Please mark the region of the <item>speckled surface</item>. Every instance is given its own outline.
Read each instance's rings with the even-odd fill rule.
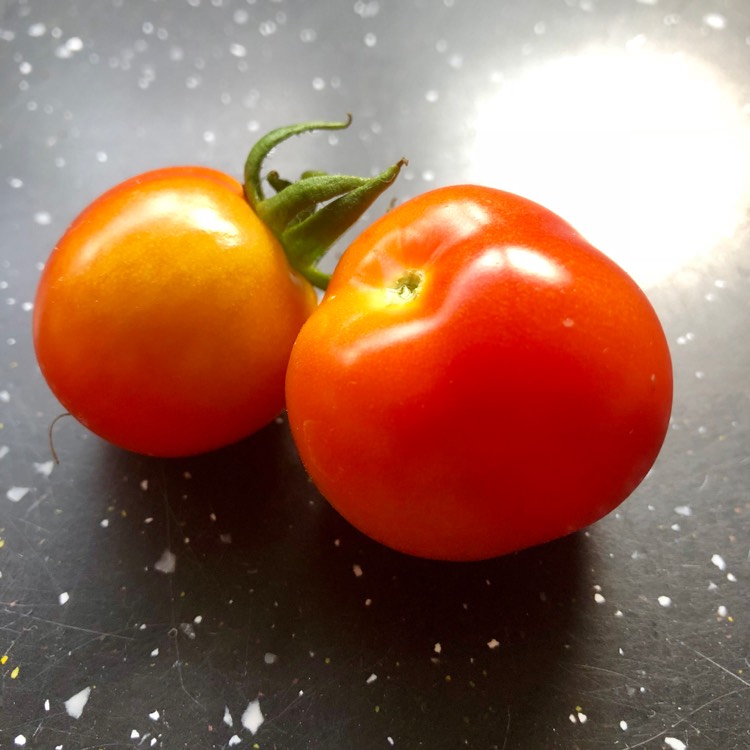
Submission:
[[[83,748],[470,748],[513,750],[597,748],[750,748],[750,338],[750,241],[747,225],[750,149],[750,11],[744,0],[535,0],[525,3],[490,0],[312,2],[256,0],[0,0],[0,747]],[[453,565],[414,560],[386,550],[355,532],[328,507],[305,478],[283,419],[236,446],[191,460],[151,460],[108,447],[68,418],[54,432],[61,463],[51,463],[46,429],[60,409],[37,371],[29,333],[39,268],[70,220],[100,191],[139,171],[174,163],[203,163],[238,175],[253,138],[277,125],[313,118],[339,119],[348,111],[356,117],[349,132],[298,138],[273,160],[286,174],[313,167],[368,175],[405,155],[411,162],[390,195],[403,199],[437,185],[474,181],[521,192],[559,211],[642,283],[662,319],[674,357],[676,394],[671,428],[660,459],[642,486],[619,510],[586,531],[540,548],[481,564]],[[386,209],[383,199],[364,221]]]

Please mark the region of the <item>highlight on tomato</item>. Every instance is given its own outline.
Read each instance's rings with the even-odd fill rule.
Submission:
[[[339,512],[363,533],[397,550],[424,558],[478,561],[556,539],[594,523],[618,506],[639,485],[659,454],[670,419],[673,386],[670,353],[660,321],[645,294],[628,275],[553,212],[520,196],[484,187],[467,185],[435,189],[390,211],[361,234],[342,255],[322,301],[303,326],[291,353],[286,382],[288,417],[295,443],[312,481]]]
[[[123,182],[99,197],[76,218],[55,247],[41,275],[34,306],[33,335],[36,354],[44,378],[65,409],[100,437],[131,451],[160,456],[177,456],[204,452],[235,442],[264,426],[283,410],[285,372],[293,340],[318,302],[314,286],[324,287],[328,278],[316,265],[328,248],[396,178],[403,161],[370,178],[307,172],[296,182],[287,182],[272,172],[267,179],[275,193],[265,196],[261,169],[270,151],[292,136],[312,131],[347,128],[352,118],[343,123],[311,122],[279,128],[260,139],[250,152],[245,165],[244,186],[230,176],[202,166],[178,166],[151,171]]]

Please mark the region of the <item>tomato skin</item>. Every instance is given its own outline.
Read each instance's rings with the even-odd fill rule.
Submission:
[[[292,270],[279,243],[244,200],[241,184],[221,172],[201,167],[173,167],[149,172],[120,184],[97,199],[72,224],[53,251],[42,273],[35,302],[33,324],[34,345],[43,375],[62,405],[96,434],[119,446],[143,454],[175,456],[199,453],[234,442],[265,425],[283,410],[285,369],[295,336],[318,302],[312,286]]]
[[[548,541],[587,526],[610,512],[634,490],[656,460],[668,427],[672,398],[671,360],[661,324],[646,297],[630,277],[549,210],[516,195],[475,186],[457,186],[432,191],[393,209],[357,238],[340,260],[322,303],[304,325],[293,349],[287,373],[287,409],[293,436],[306,469],[319,490],[342,515],[367,535],[397,550],[423,557],[452,560],[485,559]]]

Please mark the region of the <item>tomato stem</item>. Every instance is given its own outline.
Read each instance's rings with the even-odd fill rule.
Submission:
[[[320,130],[346,129],[352,122],[350,114],[344,122],[310,122],[278,128],[261,138],[250,151],[245,164],[244,177],[244,190],[246,198],[253,209],[279,240],[292,266],[315,286],[325,289],[330,276],[317,268],[317,264],[334,243],[395,180],[407,160],[402,159],[376,176],[369,178],[312,171],[303,172],[299,180],[291,182],[282,178],[274,170],[265,177],[276,194],[266,198],[263,188],[262,170],[265,159],[276,146],[295,135]]]

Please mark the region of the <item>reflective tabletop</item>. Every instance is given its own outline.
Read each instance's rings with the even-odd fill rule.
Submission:
[[[369,748],[518,750],[750,748],[750,334],[750,9],[745,0],[437,0],[317,2],[298,0],[0,0],[0,747],[89,748]],[[668,437],[652,472],[626,502],[594,526],[557,541],[486,562],[459,564],[421,560],[391,551],[357,532],[326,503],[306,477],[284,417],[230,448],[186,459],[152,459],[112,447],[69,418],[55,425],[56,465],[47,439],[50,423],[62,410],[38,370],[30,334],[38,274],[61,233],[90,200],[127,177],[161,166],[201,163],[241,178],[246,153],[258,136],[279,125],[313,119],[337,120],[353,114],[349,130],[298,137],[270,157],[282,175],[310,168],[370,176],[406,156],[403,174],[325,261],[331,268],[350,238],[389,207],[437,186],[473,182],[520,193],[555,210],[634,277],[662,320],[674,361],[675,397]]]

